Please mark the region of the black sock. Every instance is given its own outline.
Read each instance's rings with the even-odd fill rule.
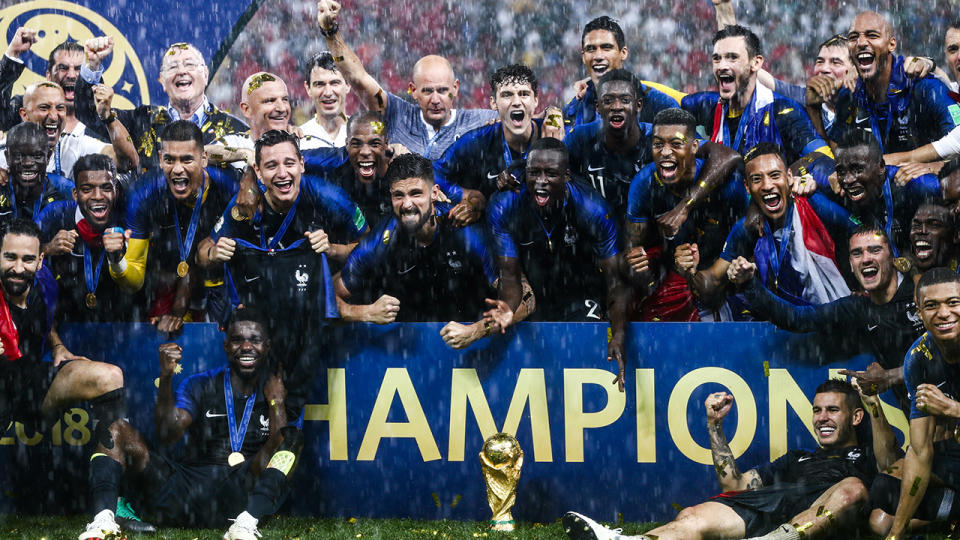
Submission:
[[[285,490],[286,476],[280,469],[267,467],[260,475],[253,490],[249,496],[246,511],[255,518],[259,520],[265,516],[274,513],[279,505],[278,503]]]
[[[118,419],[125,418],[127,413],[125,394],[125,388],[119,388],[90,400],[91,410],[91,417],[93,421],[95,440],[108,449],[112,449],[114,443],[108,428]]]
[[[123,473],[123,469],[120,463],[104,454],[99,453],[92,456],[90,462],[89,475],[92,501],[94,506],[94,514],[107,510],[115,511],[118,497],[118,485]]]

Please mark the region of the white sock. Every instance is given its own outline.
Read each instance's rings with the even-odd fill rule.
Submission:
[[[777,527],[777,528],[763,536],[757,537],[758,540],[800,540],[800,532],[791,524],[786,523]]]
[[[240,514],[236,518],[235,522],[248,527],[249,528],[256,528],[259,520],[255,518],[250,514],[246,510]]]
[[[94,516],[94,522],[102,521],[107,520],[111,522],[115,522],[115,515],[113,510],[105,509],[100,512]]]

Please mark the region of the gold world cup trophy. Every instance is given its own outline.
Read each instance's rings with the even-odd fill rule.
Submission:
[[[486,439],[479,455],[482,471],[487,489],[487,499],[492,512],[490,523],[490,530],[507,532],[515,530],[515,522],[511,513],[511,509],[516,502],[516,492],[523,462],[523,452],[516,438],[507,433],[498,433]]]

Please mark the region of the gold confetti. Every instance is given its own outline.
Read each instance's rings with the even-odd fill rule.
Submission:
[[[769,361],[764,361],[763,364],[764,372],[764,376],[769,378],[770,374],[769,365]]]
[[[266,82],[272,82],[277,80],[276,77],[271,74],[267,73],[258,73],[251,78],[247,91],[248,96],[253,92],[261,87]]]
[[[371,121],[370,126],[374,134],[378,135],[382,135],[384,132],[385,126],[383,122],[379,121]]]

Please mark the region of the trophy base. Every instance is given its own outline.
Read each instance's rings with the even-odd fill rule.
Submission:
[[[512,518],[508,520],[491,520],[489,523],[489,529],[493,531],[506,532],[510,532],[514,531],[516,527],[515,522]]]

